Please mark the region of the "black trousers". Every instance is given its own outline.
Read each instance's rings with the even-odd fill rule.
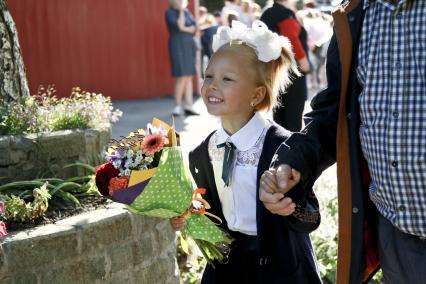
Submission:
[[[306,78],[303,74],[303,76],[293,79],[292,83],[283,94],[281,91],[279,95],[279,100],[281,104],[278,108],[274,109],[273,113],[273,117],[274,121],[288,130],[294,132],[300,131],[302,127],[302,119],[304,107],[307,96],[307,91]]]
[[[231,236],[235,239],[233,243],[226,263],[214,263],[215,267],[207,264],[200,284],[256,284],[260,283],[259,264],[259,260],[257,242],[257,236],[250,236],[239,233],[236,233]]]
[[[379,214],[378,231],[378,239],[379,257],[383,272],[383,276],[385,284],[422,284],[426,283],[426,239],[422,239],[416,236],[404,233],[393,226],[391,222]]]

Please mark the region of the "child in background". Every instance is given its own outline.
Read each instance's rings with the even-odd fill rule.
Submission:
[[[221,117],[221,127],[212,133],[197,147],[189,154],[190,168],[197,186],[208,189],[204,197],[211,207],[210,212],[220,217],[223,221],[220,226],[235,239],[225,262],[206,266],[201,283],[321,283],[309,237],[309,233],[318,227],[320,220],[317,201],[312,191],[303,196],[292,196],[290,191],[285,195],[276,192],[273,197],[289,204],[284,211],[270,213],[259,199],[259,186],[262,174],[268,170],[276,149],[291,134],[275,123],[262,117],[259,111],[267,110],[275,106],[278,89],[289,82],[289,71],[299,74],[296,63],[288,40],[269,31],[264,23],[255,20],[251,29],[239,22],[233,21],[232,28],[220,27],[213,41],[214,53],[205,72],[205,78],[201,92],[203,100],[210,114]],[[186,224],[184,216],[170,219],[172,227],[176,230],[182,230]]]

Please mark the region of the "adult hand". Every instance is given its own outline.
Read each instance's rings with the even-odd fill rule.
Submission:
[[[300,180],[301,176],[300,172],[299,172],[289,166],[289,165],[283,164],[279,166],[278,167],[276,171],[276,177],[278,188],[278,192],[284,193],[285,194],[286,193],[296,185]]]
[[[179,231],[183,230],[186,226],[187,225],[186,220],[183,216],[178,216],[180,217],[174,217],[169,219],[171,226],[175,231]]]
[[[271,213],[280,215],[285,216],[291,215],[294,211],[296,206],[294,202],[292,202],[291,198],[285,197],[283,193],[278,193],[279,190],[276,177],[276,172],[273,168],[268,171],[265,171],[262,175],[260,183],[259,196],[260,200],[264,203],[265,208],[267,208]]]

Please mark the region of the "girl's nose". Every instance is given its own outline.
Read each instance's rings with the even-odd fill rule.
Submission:
[[[212,79],[209,85],[209,89],[213,90],[217,90],[217,87],[216,80],[213,79],[213,81]]]

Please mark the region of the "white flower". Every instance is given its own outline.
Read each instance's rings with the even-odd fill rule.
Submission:
[[[121,166],[121,160],[116,160],[112,163],[114,167],[114,168],[119,169]]]
[[[124,167],[127,168],[131,168],[133,163],[132,159],[127,159],[129,160],[126,160]]]
[[[126,170],[125,168],[124,175],[126,176],[130,176],[131,172],[131,170],[127,168]]]
[[[133,150],[129,149],[127,152],[126,158],[127,157],[129,159],[131,159],[132,158],[134,153]]]
[[[153,162],[153,157],[147,156],[146,156],[144,160],[148,163],[149,163],[149,164]]]
[[[214,52],[222,46],[232,41],[240,41],[253,48],[256,52],[258,59],[263,62],[268,62],[276,59],[280,57],[283,48],[291,51],[291,45],[288,39],[270,31],[264,23],[258,20],[253,22],[251,29],[244,24],[238,21],[232,21],[232,28],[226,26],[220,27],[215,35],[214,34],[212,47]]]
[[[141,150],[138,150],[136,153],[136,158],[141,157],[139,158],[143,158],[143,154]]]

